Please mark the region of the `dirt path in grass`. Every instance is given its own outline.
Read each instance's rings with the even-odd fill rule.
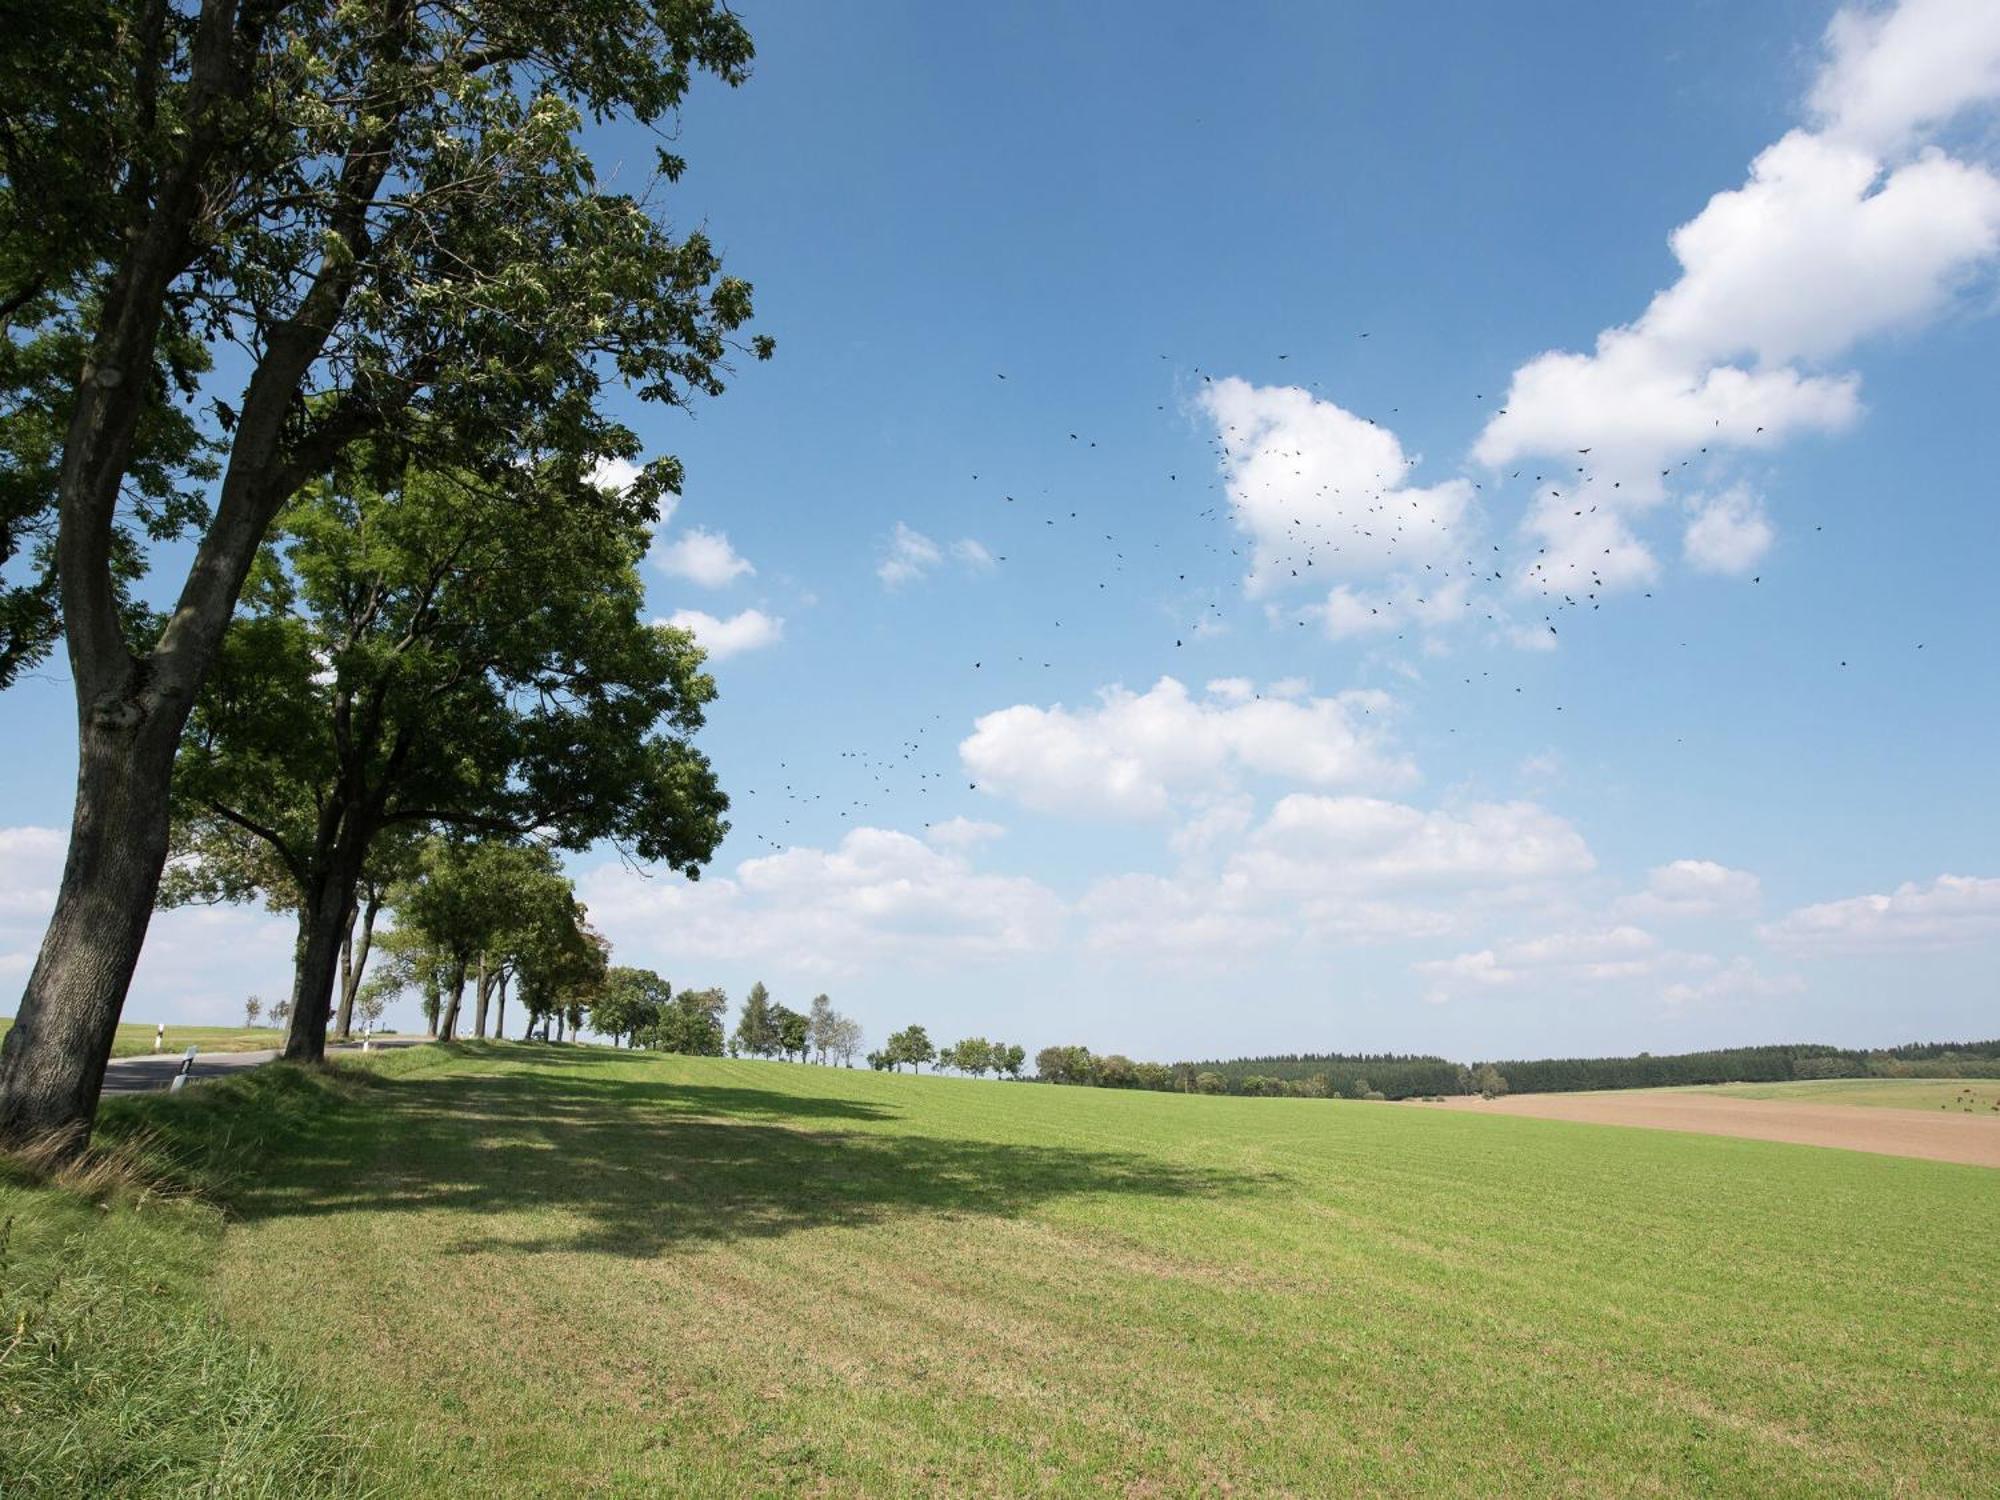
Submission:
[[[1620,1092],[1516,1095],[1489,1101],[1472,1096],[1453,1097],[1429,1106],[1591,1123],[1625,1125],[1823,1146],[2000,1168],[2000,1115],[1879,1108],[1859,1109],[1844,1105],[1737,1099],[1704,1093]]]

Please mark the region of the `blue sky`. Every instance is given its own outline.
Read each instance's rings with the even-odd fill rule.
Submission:
[[[2000,716],[1995,297],[2000,240],[2000,21],[1985,0],[1921,0],[1858,10],[1787,0],[1759,6],[744,7],[760,57],[746,87],[700,91],[681,126],[676,220],[704,223],[756,294],[779,354],[690,415],[631,408],[651,452],[681,454],[689,480],[651,559],[651,603],[709,639],[722,695],[703,738],[734,801],[734,832],[698,886],[587,854],[570,865],[620,958],[738,994],[758,977],[794,1005],[823,988],[878,1036],[899,1024],[1167,1058],[1274,1050],[1438,1050],[1464,1057],[1689,1047],[1780,1038],[1876,1043],[2000,1030]],[[23,977],[59,865],[71,770],[68,686],[54,673],[6,695],[0,979]],[[278,919],[242,910],[163,917],[127,1008],[133,1019],[228,1019],[246,991],[282,992],[290,940]],[[611,131],[593,142],[603,170],[637,186],[653,142]]]

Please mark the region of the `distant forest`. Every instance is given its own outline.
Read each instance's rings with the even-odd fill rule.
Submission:
[[[1739,1082],[1760,1082],[1851,1077],[1967,1077],[2000,1074],[2000,1039],[1979,1042],[1913,1043],[1885,1049],[1857,1050],[1807,1043],[1723,1049],[1675,1055],[1492,1061],[1466,1065],[1435,1056],[1395,1054],[1290,1054],[1177,1064],[1171,1071],[1179,1078],[1214,1077],[1227,1093],[1399,1098],[1480,1092],[1561,1092]]]

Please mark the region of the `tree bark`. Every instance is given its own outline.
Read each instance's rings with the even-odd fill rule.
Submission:
[[[458,960],[453,964],[449,997],[444,1006],[437,1032],[439,1040],[448,1042],[456,1039],[458,1019],[462,1003],[468,966],[465,960]]]
[[[372,932],[383,898],[380,884],[371,883],[361,917],[359,943],[350,964],[347,947],[343,949],[342,987],[337,1029],[338,1038],[345,1041],[350,1036],[353,1010],[372,947]]]
[[[149,711],[135,693],[89,706],[79,719],[79,773],[68,854],[53,914],[0,1055],[0,1141],[19,1145],[53,1136],[70,1138],[74,1150],[86,1144],[122,1005],[149,924],[168,846],[167,781],[186,708],[178,705]]]
[[[322,825],[335,833],[330,846],[316,853],[309,867],[317,875],[301,893],[291,1016],[283,1055],[288,1061],[323,1062],[342,943],[354,922],[360,872],[372,832],[372,823],[364,811],[348,810],[331,814]]]
[[[476,1039],[486,1038],[488,1009],[494,977],[488,971],[486,953],[482,951],[478,959],[478,969],[476,987],[475,1027],[474,1033]]]
[[[495,1039],[504,1039],[504,1025],[508,976],[504,968],[498,976],[497,989],[497,1008],[494,1032]]]

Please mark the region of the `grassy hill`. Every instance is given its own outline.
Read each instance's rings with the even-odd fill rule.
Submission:
[[[207,1187],[196,1199],[0,1184],[8,1241],[0,1407],[10,1412],[0,1492],[176,1494],[223,1474],[227,1492],[540,1495],[1324,1494],[1970,1494],[1999,1472],[2000,1179],[1983,1169],[1743,1141],[1342,1102],[1212,1098],[985,1083],[569,1048],[478,1044],[392,1055],[318,1075],[282,1068],[113,1109],[108,1135],[155,1132],[143,1153]]]

